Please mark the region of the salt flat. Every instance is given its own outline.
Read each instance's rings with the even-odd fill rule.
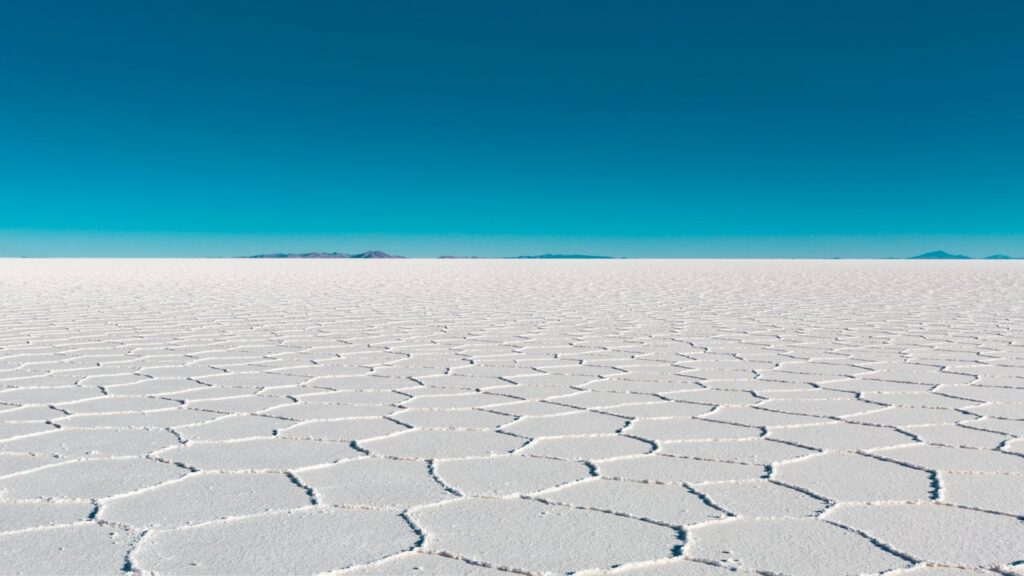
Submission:
[[[559,573],[665,575],[783,574],[806,575],[879,573],[924,576],[1022,573],[1024,553],[1024,262],[797,261],[451,261],[1,260],[0,265],[0,569],[1,573],[284,574],[438,574]]]

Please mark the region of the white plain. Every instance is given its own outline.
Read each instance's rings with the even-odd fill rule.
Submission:
[[[710,575],[767,573],[801,575],[880,573],[935,576],[1018,572],[1024,554],[1024,263],[868,261],[510,261],[0,260],[0,573],[278,574],[418,574],[581,573]]]

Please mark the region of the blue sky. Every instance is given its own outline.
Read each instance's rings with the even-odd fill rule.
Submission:
[[[980,256],[1001,252],[1024,256],[1024,3],[1011,0],[864,1],[606,2],[415,2],[80,2],[44,1],[0,4],[0,256],[215,256],[277,251],[382,249],[412,256],[576,252],[629,256],[787,257],[899,256],[940,248]]]

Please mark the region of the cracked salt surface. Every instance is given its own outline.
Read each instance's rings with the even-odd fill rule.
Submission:
[[[0,572],[14,574],[489,574],[782,575],[867,574],[938,576],[1024,573],[1024,304],[1024,266],[1013,262],[357,261],[0,260]]]

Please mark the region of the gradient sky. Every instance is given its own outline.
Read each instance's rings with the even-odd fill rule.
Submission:
[[[981,256],[999,252],[1024,256],[1024,6],[1018,0],[688,1],[387,1],[260,2],[256,1],[95,2],[38,0],[0,3],[0,256],[145,256],[236,255],[272,251],[381,249],[408,255],[580,252],[624,256],[901,256],[939,248]]]

